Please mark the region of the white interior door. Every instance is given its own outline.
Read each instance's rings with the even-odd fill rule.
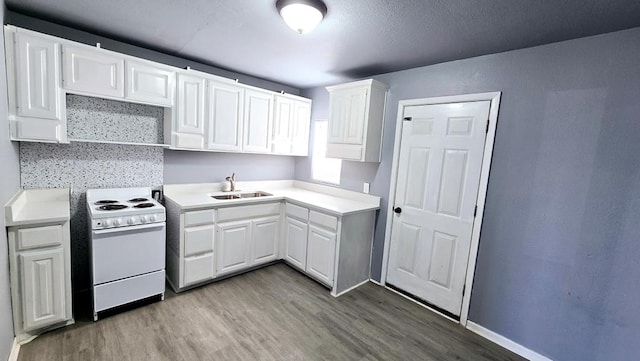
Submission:
[[[490,101],[411,106],[406,107],[403,115],[405,119],[402,130],[396,187],[395,212],[393,220],[386,282],[455,315],[460,315],[477,197],[481,172],[485,138],[490,106]]]

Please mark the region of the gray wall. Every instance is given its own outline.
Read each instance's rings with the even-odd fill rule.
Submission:
[[[5,218],[4,205],[19,189],[20,179],[18,157],[18,145],[9,141],[9,129],[7,117],[7,102],[6,71],[4,61],[0,61],[0,113],[2,117],[0,129],[0,211],[0,252],[0,360],[7,360],[10,351],[14,336],[11,305],[10,295],[8,249],[5,227]],[[4,37],[0,37],[0,59],[4,59]],[[0,8],[0,18],[4,18],[4,3]]]
[[[362,181],[372,181],[372,192],[385,198],[376,231],[372,277],[380,278],[386,211],[398,100],[492,91],[503,91],[471,305],[470,320],[554,360],[629,360],[640,354],[640,313],[637,305],[640,298],[640,242],[640,156],[640,28],[626,31],[380,75],[375,78],[391,86],[387,108],[382,162],[378,164],[343,163],[343,186],[360,191]],[[322,88],[302,92],[314,100],[313,119],[327,118],[328,96]],[[296,165],[296,179],[309,180],[309,160],[299,160]]]
[[[164,152],[164,184],[223,182],[225,178],[235,172],[238,181],[272,180],[293,179],[294,173],[295,161],[293,157],[270,155],[248,154],[220,153],[168,150]]]

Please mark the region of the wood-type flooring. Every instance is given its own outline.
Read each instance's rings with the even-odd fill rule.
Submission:
[[[76,324],[44,334],[20,348],[19,361],[126,361],[273,360],[525,360],[444,318],[382,287],[369,283],[339,298],[332,297],[327,289],[284,264],[276,264],[271,266],[178,294],[167,289],[165,300],[107,316],[94,323],[89,310],[77,316]]]

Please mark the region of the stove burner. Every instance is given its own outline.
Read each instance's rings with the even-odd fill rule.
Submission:
[[[135,208],[145,208],[154,207],[154,204],[152,203],[140,203],[133,206]]]
[[[100,200],[94,203],[97,205],[106,204],[108,204],[118,203],[118,201],[114,200],[113,200]]]
[[[149,200],[146,198],[135,198],[131,199],[128,202],[134,203],[145,202]]]
[[[105,205],[98,207],[98,209],[106,211],[118,210],[126,208],[128,208],[128,206],[120,204],[109,204]]]

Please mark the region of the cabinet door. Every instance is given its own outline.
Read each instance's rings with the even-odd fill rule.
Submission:
[[[126,98],[147,103],[169,106],[173,105],[173,93],[175,78],[175,73],[172,71],[156,67],[152,65],[136,61],[126,60]]]
[[[214,253],[208,253],[184,258],[184,271],[182,287],[192,284],[202,282],[214,278],[215,274],[214,259]]]
[[[181,74],[177,76],[177,96],[175,130],[175,142],[174,146],[179,148],[204,149],[205,129],[204,122],[205,80],[199,77]]]
[[[9,112],[14,114],[18,117],[12,124],[12,136],[19,140],[59,142],[66,138],[66,129],[61,119],[61,110],[59,85],[59,45],[53,41],[28,34],[18,32],[13,39],[14,47],[15,76],[9,76],[9,85],[13,84],[15,88],[10,88],[9,100],[10,107]],[[12,63],[8,57],[7,64]],[[9,65],[7,71],[12,69]],[[7,56],[11,56],[9,50]]]
[[[309,225],[308,244],[306,272],[310,274],[329,285],[333,286],[333,281],[335,254],[336,234],[322,229],[313,225]]]
[[[260,152],[267,153],[271,151],[271,132],[273,116],[273,97],[272,93],[253,90],[245,90],[245,97],[244,122],[244,137],[243,150],[250,152]]]
[[[287,154],[291,153],[292,124],[294,119],[294,105],[295,101],[292,99],[277,95],[275,97],[275,114],[273,122],[272,153]]]
[[[286,250],[285,259],[293,265],[304,271],[306,267],[307,247],[307,232],[308,228],[307,224],[299,221],[290,217],[286,217],[286,225],[285,236]]]
[[[311,103],[299,101],[295,103],[294,108],[291,139],[292,145],[291,154],[299,156],[307,156],[309,149],[310,115],[311,117]]]
[[[63,51],[63,85],[66,90],[105,96],[124,98],[124,58],[96,50],[84,48],[79,48],[71,46],[64,46]]]
[[[15,33],[17,99],[17,116],[32,117],[50,119],[60,119],[60,107],[58,95],[59,44],[24,33]]]
[[[190,227],[184,229],[184,256],[190,256],[202,253],[213,252],[215,230],[213,225],[205,225],[203,226]]]
[[[217,275],[220,275],[237,271],[246,268],[250,267],[251,233],[251,221],[237,221],[218,224],[217,229],[217,248],[215,252],[217,253]]]
[[[65,293],[64,270],[64,253],[62,247],[52,249],[27,251],[18,254],[22,291],[21,298],[23,315],[24,331],[28,331],[54,324],[65,320]]]
[[[366,114],[368,87],[349,88],[332,92],[330,96],[330,108],[329,127],[328,142],[333,143],[356,144],[363,144],[364,131],[366,124]]]
[[[242,118],[244,98],[244,89],[230,84],[226,84],[209,80],[208,85],[208,98],[207,113],[208,135],[208,149],[217,150],[225,150],[240,151],[242,148]]]
[[[277,259],[277,246],[279,235],[279,216],[275,216],[252,221],[252,245],[253,249],[252,254],[252,261],[253,265],[269,262]]]

